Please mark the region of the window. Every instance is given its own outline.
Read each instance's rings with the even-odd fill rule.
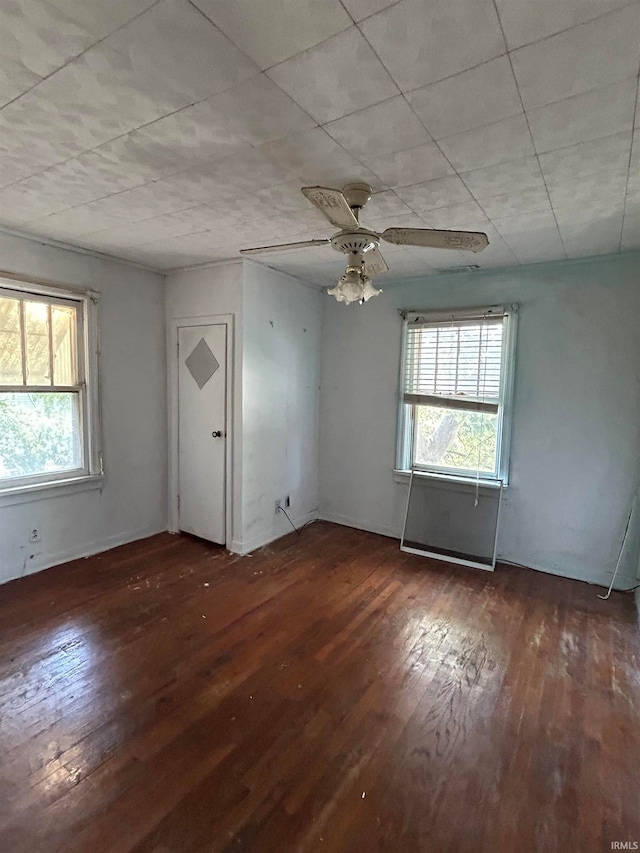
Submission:
[[[515,340],[516,307],[491,306],[487,308],[444,314],[410,312],[405,316],[397,467],[401,470],[415,469],[419,471],[506,482],[508,474],[509,426]]]
[[[100,472],[97,407],[94,299],[90,296],[0,278],[0,492],[86,478]]]

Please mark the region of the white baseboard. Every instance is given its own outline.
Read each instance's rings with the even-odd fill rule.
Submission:
[[[400,540],[401,536],[398,531],[388,526],[376,524],[340,514],[321,512],[318,517],[322,520]],[[559,568],[528,564],[527,568],[545,573],[580,581],[608,588],[611,578],[612,572],[608,571],[589,573],[580,573]],[[638,581],[629,575],[619,573],[614,589],[627,589],[635,585]],[[524,564],[521,560],[498,553],[496,558],[497,562]],[[640,615],[640,597],[638,606]]]
[[[27,562],[24,568],[16,567],[7,577],[0,578],[0,584],[45,570],[72,560],[88,557],[134,541],[140,540],[165,531],[167,527],[153,527],[120,533],[79,547],[67,549],[51,554],[43,554]]]
[[[263,532],[247,540],[232,539],[229,550],[234,553],[241,555],[246,555],[287,535],[293,531],[291,527],[287,530]],[[317,510],[313,510],[304,515],[295,517],[291,520],[297,529],[299,529],[311,521],[318,520]]]
[[[388,526],[365,521],[340,514],[321,512],[318,519],[357,529],[358,529],[396,539],[401,539],[399,532],[395,529]]]

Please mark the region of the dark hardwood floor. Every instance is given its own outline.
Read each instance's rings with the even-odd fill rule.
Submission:
[[[161,535],[0,587],[0,849],[1,853],[222,851],[375,853],[380,852],[602,853],[615,842],[640,841],[640,651],[633,598],[617,593],[606,603],[596,598],[596,587],[506,566],[491,574],[401,554],[395,541],[326,523],[317,523],[243,559],[193,538]]]

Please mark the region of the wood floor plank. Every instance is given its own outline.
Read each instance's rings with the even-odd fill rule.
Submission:
[[[500,565],[493,575],[403,554],[393,540],[320,521],[244,558],[191,537],[163,534],[7,584],[0,589],[0,851],[8,853],[211,853],[293,851],[461,853],[468,851],[587,853],[611,849],[612,842],[640,841],[640,642],[632,598],[617,593],[604,603],[589,585]]]

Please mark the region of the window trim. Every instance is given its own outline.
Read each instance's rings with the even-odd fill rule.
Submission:
[[[402,325],[400,370],[398,388],[398,412],[396,446],[396,466],[393,473],[396,480],[404,480],[412,471],[421,476],[472,483],[478,480],[486,485],[502,482],[504,488],[508,486],[514,394],[515,362],[518,318],[518,304],[491,305],[464,309],[438,310],[401,310]],[[471,472],[467,469],[444,468],[439,466],[413,466],[410,454],[413,447],[414,420],[411,408],[404,400],[404,381],[407,351],[407,338],[410,319],[423,318],[425,322],[459,321],[486,316],[502,315],[507,318],[502,343],[502,366],[500,402],[498,409],[498,427],[496,453],[497,464],[495,473]]]
[[[97,488],[104,475],[101,435],[102,435],[99,364],[99,337],[97,317],[97,307],[100,296],[96,291],[37,281],[32,281],[3,272],[0,275],[0,294],[22,298],[33,296],[47,303],[69,301],[78,304],[77,324],[78,384],[74,386],[30,386],[28,390],[33,392],[39,390],[73,392],[78,394],[83,457],[82,467],[50,473],[44,473],[22,477],[0,479],[0,498],[6,498],[1,504],[12,503],[21,494],[43,497],[47,490],[76,487],[85,482],[88,488]],[[23,392],[25,386],[2,386],[2,392],[17,393]]]

